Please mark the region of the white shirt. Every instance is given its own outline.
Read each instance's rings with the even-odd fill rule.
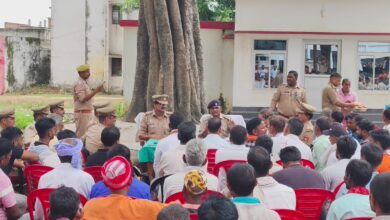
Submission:
[[[285,136],[285,147],[290,146],[294,146],[298,148],[301,154],[301,158],[304,159],[308,160],[313,161],[312,154],[310,147],[301,141],[298,136],[291,134],[289,134]]]
[[[29,151],[38,154],[40,164],[47,166],[54,167],[56,167],[60,165],[60,160],[57,154],[54,152],[50,150],[49,146],[45,145],[33,145],[33,143],[29,149]]]
[[[321,158],[321,161],[325,163],[324,164],[325,166],[329,166],[337,162],[338,160],[336,156],[336,152],[337,148],[336,144],[334,144],[326,150],[324,154]],[[360,159],[360,155],[361,147],[360,143],[356,140],[354,138],[354,140],[357,145],[354,155],[350,158],[353,159]]]
[[[163,154],[171,149],[176,147],[181,144],[178,138],[178,134],[177,133],[173,133],[160,140],[157,145],[155,150],[155,154],[153,166],[154,170],[157,170],[158,167],[162,156]],[[156,178],[160,177],[157,172],[156,174]]]
[[[371,210],[370,203],[368,195],[363,195],[354,193],[350,193],[343,196],[333,202],[330,207],[327,216],[326,220],[340,220],[356,218],[365,217],[374,217],[375,213]]]
[[[285,141],[283,132],[279,132],[281,133],[277,133],[274,137],[272,137],[273,144],[272,151],[272,161],[275,162],[279,160],[280,160],[279,153],[280,155],[280,150],[287,146]]]
[[[218,178],[215,176],[209,173],[207,173],[207,169],[200,167],[190,166],[188,166],[184,168],[182,172],[177,173],[170,176],[165,179],[163,190],[164,196],[164,201],[170,196],[183,190],[184,180],[185,175],[188,171],[195,170],[199,170],[203,171],[206,175],[207,179],[207,189],[210,190],[214,191],[218,191]]]
[[[240,145],[230,144],[225,148],[217,150],[215,160],[215,164],[217,164],[224,161],[233,160],[242,160],[247,161],[247,156],[249,149],[249,148],[244,145]],[[223,191],[227,184],[226,175],[225,170],[220,168],[218,176],[219,182],[219,188],[218,186],[219,191]]]
[[[229,142],[222,138],[220,135],[216,134],[209,133],[203,140],[203,142],[205,145],[207,149],[218,149],[223,148],[229,145]]]
[[[261,202],[263,202],[267,208],[272,209],[285,209],[296,210],[296,197],[295,193],[293,189],[285,185],[278,183],[274,178],[270,176],[263,177],[257,178],[257,185],[253,192],[253,196],[259,198]]]
[[[321,173],[324,179],[325,183],[325,189],[330,191],[334,191],[337,186],[342,182],[344,181],[345,171],[350,159],[341,159],[336,162],[330,166],[326,167]]]
[[[383,128],[384,129],[390,132],[390,124],[386,125],[384,125]]]
[[[185,154],[186,146],[181,144],[177,146],[172,148],[163,154],[160,161],[155,170],[156,174],[160,177],[170,174],[178,173],[179,172],[183,170],[186,166],[186,165],[183,160],[183,155]]]

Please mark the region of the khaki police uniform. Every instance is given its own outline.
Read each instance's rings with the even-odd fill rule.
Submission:
[[[101,134],[103,130],[106,126],[100,123],[96,123],[98,124],[93,125],[89,128],[88,129],[84,137],[85,139],[85,146],[91,155],[92,154],[98,151],[98,149],[102,149],[104,147],[102,142],[101,141]],[[115,109],[112,105],[107,107],[97,109],[97,113],[102,116],[115,115]]]
[[[220,115],[221,123],[221,135],[224,139],[225,138],[229,137],[230,133],[229,123],[232,123],[232,119],[228,116],[221,113]],[[205,114],[207,115],[202,116],[200,123],[199,132],[199,134],[202,134],[205,130],[207,128],[208,120],[212,118],[213,116],[209,114]]]
[[[304,126],[301,135],[299,136],[300,140],[309,146],[313,144],[312,143],[314,139],[314,127],[311,121],[309,119],[308,121],[304,123]],[[302,109],[300,112],[303,113],[307,112],[310,113],[314,113],[316,110],[316,108],[306,103],[301,103]]]
[[[108,107],[110,104],[110,102],[106,101],[100,101],[102,102],[97,102],[93,103],[94,113],[94,115],[91,120],[88,124],[87,126],[87,130],[92,126],[98,124],[99,122],[98,118],[98,114],[96,110],[100,108]]]
[[[5,109],[1,109],[0,112],[0,119],[8,117],[14,117],[15,111],[15,109],[13,108],[3,108]],[[0,125],[0,134],[5,128],[6,127],[2,127],[1,123]]]
[[[288,85],[282,85],[278,87],[278,88],[272,99],[270,107],[272,110],[276,109],[279,113],[282,116],[288,118],[296,116],[301,107],[300,103],[303,102],[307,102],[307,99],[305,89],[301,87],[297,86],[293,87],[289,87]]]
[[[35,127],[35,122],[25,128],[23,134],[24,140],[23,138],[24,145],[28,145],[34,141],[35,136],[37,136],[38,135]],[[33,112],[33,114],[46,114],[46,116],[49,112],[49,106],[45,105],[47,106],[36,107],[31,109]]]
[[[329,84],[323,89],[322,94],[322,110],[326,110],[329,109],[333,111],[341,111],[341,108],[335,105],[338,100],[337,91],[337,87],[333,86],[331,83],[327,83]]]
[[[78,137],[82,137],[85,133],[87,129],[88,124],[92,118],[92,112],[93,108],[92,104],[93,102],[93,98],[85,102],[81,101],[88,95],[92,93],[91,87],[89,86],[87,81],[79,77],[77,81],[75,83],[73,87],[74,110],[74,116],[76,127],[76,134]],[[77,68],[77,72],[82,72],[87,70],[90,68],[86,65],[82,65]]]
[[[61,101],[56,100],[56,101],[49,102],[49,105],[48,103],[50,110],[51,113],[54,110],[52,109],[59,108],[64,109],[64,100],[59,100]],[[61,114],[63,115],[59,115],[62,117],[64,117],[64,114]]]

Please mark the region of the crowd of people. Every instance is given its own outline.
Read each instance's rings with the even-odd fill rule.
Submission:
[[[390,109],[385,109],[382,114],[384,125],[382,129],[357,113],[341,111],[340,107],[352,107],[357,104],[344,102],[334,97],[332,84],[325,88],[323,97],[330,97],[326,105],[332,111],[325,111],[313,121],[314,108],[307,103],[304,89],[296,86],[297,72],[290,71],[286,85],[279,87],[270,106],[241,126],[230,116],[222,113],[221,103],[215,99],[208,104],[209,114],[202,116],[198,130],[194,122],[186,120],[180,112],[167,112],[168,95],[156,95],[152,97],[153,109],[142,116],[136,138],[143,144],[136,161],[131,161],[131,150],[120,142],[121,131],[115,126],[116,118],[115,108],[109,103],[93,103],[93,97],[101,88],[90,90],[88,86],[89,68],[83,65],[78,68],[80,79],[76,82],[74,91],[76,131],[66,130],[63,125],[64,101],[57,101],[45,106],[33,109],[35,122],[23,132],[14,126],[15,117],[13,108],[0,110],[0,219],[29,219],[28,211],[33,212],[34,219],[44,219],[45,214],[51,219],[134,219],[183,220],[195,215],[201,220],[229,220],[280,219],[278,209],[297,210],[297,197],[295,189],[322,189],[335,193],[336,199],[329,204],[324,203],[321,219],[336,220],[363,217],[378,219],[390,219],[390,191],[386,189],[390,184]],[[27,210],[26,199],[27,194],[19,180],[20,190],[15,188],[14,176],[20,176],[26,166],[36,163],[53,168],[40,177],[37,189],[55,189],[50,195],[50,210],[43,210],[40,201],[36,201],[34,210]],[[97,181],[82,168],[99,166],[102,181]],[[229,169],[208,169],[212,165],[233,162]],[[330,81],[340,81],[339,75],[332,75]],[[137,166],[147,174],[139,174]],[[209,151],[215,154],[212,162]],[[85,205],[81,198],[88,199]]]

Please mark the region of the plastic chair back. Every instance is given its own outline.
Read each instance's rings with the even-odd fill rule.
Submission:
[[[190,213],[189,215],[189,219],[192,220],[198,220],[198,214],[194,213]]]
[[[301,162],[302,166],[313,169],[315,169],[315,165],[310,160],[302,159],[301,158]],[[281,160],[277,160],[279,161],[276,161],[276,163],[282,166],[283,166],[283,164]]]
[[[50,194],[56,189],[50,188],[46,188],[44,189],[38,189],[33,191],[29,193],[27,199],[27,203],[30,219],[34,219],[34,208],[36,199],[40,199],[39,200],[41,204],[44,216],[44,219],[46,220],[48,219],[47,214],[47,212],[50,207]],[[83,206],[86,204],[87,200],[83,195],[80,195],[80,202]]]
[[[93,178],[95,182],[95,183],[101,181],[103,179],[101,173],[101,166],[92,166],[84,168],[84,171],[90,174]]]
[[[282,209],[276,209],[275,212],[277,212],[281,219],[282,220],[301,220],[305,219],[305,218],[302,212],[294,210]]]
[[[161,194],[161,201],[159,202],[163,202],[164,200],[164,183],[166,178],[172,175],[173,174],[169,174],[152,180],[152,181],[150,185],[150,191],[152,192],[153,198],[154,201],[158,201],[158,192],[162,193]],[[160,191],[158,191],[157,187],[159,186]]]
[[[215,157],[217,149],[208,149],[207,154],[207,161],[208,165],[207,169],[208,173],[213,173],[213,171],[215,167],[216,163],[215,165]]]
[[[218,177],[219,173],[219,171],[221,168],[225,170],[226,174],[228,170],[236,163],[247,163],[247,161],[243,160],[226,160],[228,161],[223,161],[215,165],[214,171],[214,175]]]
[[[33,190],[37,189],[40,177],[46,173],[54,169],[52,167],[36,164],[32,164],[34,165],[29,165],[25,168],[24,173],[24,174],[29,192],[33,191]]]
[[[325,202],[329,201],[332,202],[335,198],[334,193],[323,189],[295,189],[296,199],[296,209],[297,211],[301,211],[307,220],[316,220],[320,219],[321,214],[323,206],[324,206]]]
[[[165,203],[168,203],[176,201],[180,201],[181,205],[182,204],[186,203],[186,201],[182,192],[178,192],[168,197],[165,201]],[[222,197],[225,197],[220,193],[215,191],[209,190],[208,190],[206,194],[202,195],[202,200],[206,200],[210,195],[214,195]]]

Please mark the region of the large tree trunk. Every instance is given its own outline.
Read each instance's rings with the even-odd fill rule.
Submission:
[[[170,98],[169,110],[181,112],[188,120],[198,121],[205,109],[205,98],[203,82],[203,68],[202,49],[200,37],[200,33],[199,18],[196,0],[141,0],[137,45],[137,61],[133,95],[128,114],[126,120],[131,121],[140,112],[151,110],[152,106],[151,96],[155,94],[167,94]]]

